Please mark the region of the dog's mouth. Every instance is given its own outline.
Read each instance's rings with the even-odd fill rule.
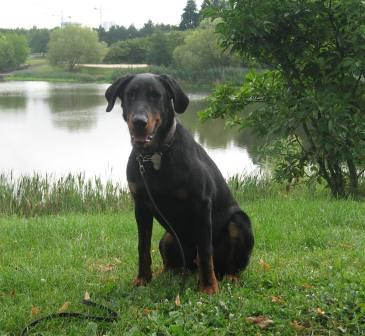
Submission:
[[[145,134],[143,135],[131,134],[131,138],[132,144],[138,147],[148,147],[152,141],[154,137],[155,134],[154,133],[152,134]]]
[[[155,138],[158,129],[160,125],[160,118],[155,118],[149,117],[146,123],[139,124],[137,123],[128,122],[128,126],[131,138],[132,145],[140,149],[145,148],[151,146]]]

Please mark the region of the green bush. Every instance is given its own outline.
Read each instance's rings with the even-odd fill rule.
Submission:
[[[218,36],[215,32],[215,23],[203,22],[198,29],[190,31],[185,38],[184,43],[176,48],[173,53],[174,62],[177,68],[182,70],[188,78],[187,79],[196,81],[204,77],[211,79],[218,77],[208,75],[209,71],[213,72],[217,69],[233,66],[239,66],[241,63],[239,59],[231,54],[226,50],[225,52],[219,47]]]
[[[139,64],[146,63],[149,46],[148,47],[149,42],[147,38],[135,38],[137,39],[132,39],[119,42],[110,47],[109,51],[104,58],[104,63],[118,63],[135,64]]]
[[[29,54],[29,49],[27,45],[27,39],[23,36],[12,33],[6,33],[4,34],[0,34],[0,70],[9,70],[14,68],[25,62]]]

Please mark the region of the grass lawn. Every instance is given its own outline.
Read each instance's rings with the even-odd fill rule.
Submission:
[[[16,335],[33,319],[57,311],[62,307],[68,311],[96,312],[80,304],[85,292],[89,292],[92,299],[117,311],[120,315],[118,322],[108,323],[74,320],[53,320],[39,324],[32,333],[39,335],[251,335],[365,335],[365,204],[360,202],[331,200],[324,197],[312,199],[308,197],[298,198],[273,197],[263,200],[246,200],[244,207],[253,220],[256,242],[254,253],[250,266],[242,275],[241,281],[237,286],[225,281],[220,283],[220,293],[209,297],[198,292],[196,275],[189,276],[186,290],[181,296],[181,305],[174,302],[182,277],[169,273],[157,275],[147,287],[135,288],[130,284],[136,273],[137,247],[136,227],[132,209],[106,214],[86,214],[46,215],[28,218],[2,215],[0,219],[0,335]],[[158,249],[158,242],[163,230],[155,224],[153,242],[153,269],[157,272],[162,268]],[[262,328],[255,323],[261,315],[264,322]]]
[[[4,77],[8,80],[15,80],[19,81],[26,80],[46,81],[53,82],[98,82],[102,83],[109,82],[112,80],[115,69],[91,68],[83,68],[72,71],[66,71],[63,67],[53,66],[49,65],[45,58],[43,58],[30,60],[28,69],[17,70]]]

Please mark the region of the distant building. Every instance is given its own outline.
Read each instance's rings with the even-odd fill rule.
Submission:
[[[81,26],[81,24],[76,22],[68,21],[63,21],[65,22],[61,22],[61,27],[63,27],[72,25]]]
[[[111,27],[116,25],[116,23],[111,21],[107,21],[102,23],[102,27],[103,27],[105,31],[109,31]]]

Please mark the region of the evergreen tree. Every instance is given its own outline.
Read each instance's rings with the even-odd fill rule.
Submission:
[[[179,26],[181,30],[184,30],[193,29],[197,27],[199,23],[199,15],[196,4],[194,0],[188,0],[181,17],[181,21]]]

